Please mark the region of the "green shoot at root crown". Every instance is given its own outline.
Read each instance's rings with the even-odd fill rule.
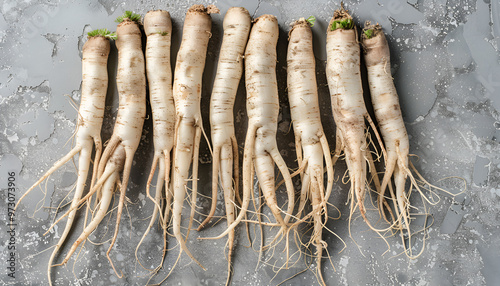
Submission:
[[[90,39],[90,37],[101,36],[110,39],[116,40],[116,33],[112,32],[107,29],[97,29],[92,31],[87,34]]]
[[[129,19],[130,21],[139,22],[139,21],[141,17],[139,14],[136,14],[131,11],[125,11],[124,15],[121,16],[116,19],[115,22],[120,23],[124,21],[125,19]]]

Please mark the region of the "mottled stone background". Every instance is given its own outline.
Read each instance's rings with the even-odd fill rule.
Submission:
[[[344,1],[359,26],[366,20],[382,23],[391,48],[393,74],[411,141],[411,152],[419,157],[414,164],[428,180],[456,193],[461,187],[460,180],[446,177],[459,176],[467,181],[467,192],[455,197],[439,192],[441,201],[427,209],[433,222],[428,231],[425,251],[418,259],[410,260],[402,253],[401,239],[397,236],[387,238],[392,248],[382,255],[388,249],[383,240],[367,228],[360,218],[355,217],[351,225],[352,239],[348,232],[347,186],[337,181],[330,202],[338,207],[343,215],[339,220],[330,219],[326,226],[345,240],[346,248],[332,233],[324,232],[332,264],[323,259],[323,272],[328,285],[500,285],[500,243],[500,71],[500,0],[379,0],[377,1]],[[173,60],[179,47],[185,10],[196,1],[38,0],[0,1],[0,182],[0,218],[2,222],[0,237],[0,285],[46,285],[46,266],[51,250],[44,251],[56,243],[62,226],[42,236],[55,217],[54,210],[72,188],[76,178],[75,165],[69,163],[52,176],[43,187],[47,192],[37,189],[22,204],[17,214],[17,267],[15,280],[7,276],[7,172],[16,171],[17,198],[59,158],[69,150],[77,116],[73,103],[79,104],[81,77],[81,49],[88,31],[97,28],[115,29],[114,19],[128,9],[143,14],[152,9],[169,10],[173,20]],[[89,237],[96,243],[104,241],[103,246],[86,243],[75,264],[73,259],[67,266],[55,268],[53,277],[58,285],[145,285],[148,273],[135,262],[134,249],[145,228],[153,206],[144,193],[152,155],[152,129],[150,116],[146,121],[143,139],[137,153],[127,195],[131,201],[123,218],[117,243],[112,253],[115,264],[126,276],[118,279],[104,256],[114,227],[114,215],[104,220],[101,227]],[[281,106],[278,136],[280,150],[291,168],[296,167],[291,122],[286,90],[286,49],[289,24],[300,17],[316,16],[317,22],[313,29],[322,118],[333,149],[335,134],[325,73],[325,32],[328,21],[341,3],[334,1],[258,1],[223,0],[200,2],[219,6],[222,15],[213,15],[213,34],[209,47],[203,90],[202,108],[205,130],[209,130],[208,105],[221,39],[223,14],[230,6],[245,6],[254,17],[270,12],[278,17],[280,26],[277,69]],[[193,231],[188,240],[189,247],[208,271],[203,271],[184,255],[168,281],[170,285],[220,285],[225,282],[226,264],[223,252],[225,240],[199,242],[196,237],[212,236],[224,230],[225,220],[200,233]],[[249,248],[244,229],[240,227],[234,259],[233,285],[262,285],[277,284],[306,268],[303,259],[275,276],[276,267],[282,266],[284,255],[278,247],[274,253],[266,251],[258,264],[259,233],[251,229],[252,238],[256,238],[253,250]],[[109,59],[110,85],[102,139],[107,140],[111,134],[118,99],[114,81],[117,52],[114,46]],[[148,267],[154,267],[158,262],[162,244],[160,231],[156,230],[150,234],[139,252],[140,260]],[[202,142],[199,192],[206,194],[210,191],[211,165],[207,144]],[[245,122],[244,84],[241,84],[235,111],[240,145],[243,149]],[[162,280],[174,263],[179,251],[171,237],[165,267],[153,281]],[[307,285],[316,283],[313,271],[307,271],[287,281],[283,285]],[[198,202],[199,212],[206,213],[210,201],[202,196]],[[340,161],[337,174],[342,176],[346,164]],[[224,215],[223,205],[219,202],[217,214]],[[77,230],[68,240],[73,242],[79,234]],[[417,249],[422,246],[421,237],[415,240]],[[331,217],[338,215],[331,207]],[[412,201],[418,205],[418,195]]]

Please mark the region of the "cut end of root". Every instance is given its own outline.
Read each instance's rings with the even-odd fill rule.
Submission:
[[[298,20],[293,22],[291,25],[293,27],[301,25],[306,25],[310,27],[313,27],[316,21],[316,20],[315,16],[311,16],[306,19],[303,17],[302,17]]]
[[[307,26],[311,26],[308,21],[304,18],[303,17],[299,19],[300,20],[295,21],[291,24],[292,28],[292,29],[298,26],[303,26],[301,25]]]
[[[214,5],[208,5],[207,8],[207,13],[210,14],[220,14],[220,10]]]
[[[382,28],[378,23],[376,24],[371,24],[371,22],[370,21],[366,21],[363,29],[362,38],[364,40],[373,38],[381,32],[382,32]]]
[[[219,14],[220,12],[220,10],[214,5],[209,5],[205,7],[204,5],[200,4],[195,4],[197,5],[192,5],[188,10],[188,12],[196,13],[213,14]]]
[[[292,28],[290,30],[288,34],[289,39],[294,29],[299,28],[304,28],[309,29],[315,24],[310,24],[309,19],[308,17],[307,21],[305,18],[300,18],[300,19],[296,21],[291,24]],[[309,18],[313,17],[315,16],[312,16]],[[314,19],[315,21],[315,18]]]
[[[342,2],[341,7],[341,8],[336,10],[334,13],[334,17],[333,15],[334,20],[342,20],[348,18],[352,19],[352,17],[344,7]]]
[[[249,16],[250,18],[250,14],[249,12],[246,8],[242,7],[232,7],[228,9],[228,13],[230,11],[238,11],[244,14]]]
[[[258,22],[260,20],[268,20],[277,22],[277,18],[273,15],[269,14],[265,14],[260,16],[254,20],[254,23]]]
[[[149,10],[146,14],[146,15],[148,14],[152,14],[161,13],[161,14],[165,13],[169,15],[170,16],[169,12],[165,10],[159,9],[152,9],[154,10]]]
[[[361,43],[365,60],[366,67],[370,67],[379,64],[384,64],[384,69],[390,67],[390,54],[388,44],[385,36],[380,25],[378,24],[372,25],[368,20],[365,25],[361,34]]]
[[[347,30],[352,29],[355,27],[354,22],[352,16],[344,8],[342,5],[341,9],[336,10],[333,17],[330,22],[328,28],[328,30],[333,31],[338,29],[342,29]]]

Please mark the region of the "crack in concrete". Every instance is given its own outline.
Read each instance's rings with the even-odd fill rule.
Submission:
[[[53,57],[57,56],[58,48],[58,44],[61,39],[65,37],[64,36],[59,34],[49,33],[43,35],[50,43],[54,45],[52,51],[51,57],[53,58]]]
[[[259,10],[260,6],[262,2],[262,0],[258,0],[258,3],[256,8],[253,14],[252,15],[252,19],[254,19],[258,10]]]

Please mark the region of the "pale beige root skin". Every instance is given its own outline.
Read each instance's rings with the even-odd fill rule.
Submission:
[[[98,167],[98,180],[85,197],[80,200],[79,205],[93,195],[97,197],[96,201],[100,209],[104,204],[103,202],[114,188],[115,184],[119,186],[120,196],[118,205],[115,231],[107,252],[107,257],[115,272],[119,276],[109,255],[117,236],[125,199],[125,195],[135,152],[140,142],[146,110],[146,99],[145,80],[144,57],[141,46],[141,33],[137,24],[127,19],[118,25],[116,45],[118,49],[118,60],[117,85],[119,96],[119,106],[113,134],[104,151]],[[102,219],[95,216],[89,224],[97,226]],[[123,169],[121,183],[119,179],[119,170]],[[91,232],[84,232],[81,237],[88,236]],[[123,163],[117,164],[112,161],[123,160]],[[69,259],[68,255],[65,262]]]
[[[253,190],[253,168],[255,168],[259,183],[263,191],[267,203],[281,228],[273,243],[280,234],[285,234],[294,208],[294,190],[290,174],[286,165],[278,150],[276,141],[277,123],[279,111],[279,103],[276,76],[276,47],[279,31],[276,17],[272,15],[262,15],[254,21],[250,34],[245,53],[245,78],[247,94],[247,113],[249,121],[245,142],[245,149],[242,168],[243,178],[243,197],[240,212],[234,222],[219,236],[205,239],[219,239],[226,235],[236,227],[246,214]],[[282,211],[277,204],[275,192],[276,187],[274,183],[274,164],[275,162],[284,178],[288,196],[287,208],[285,218],[281,216]]]
[[[146,113],[146,95],[145,64],[143,50],[142,52],[141,32],[137,23],[126,20],[117,26],[117,37],[116,44],[118,51],[117,87],[119,95],[119,107],[111,142],[115,137],[120,141],[119,145],[123,146],[125,150],[125,161],[120,188],[120,197],[118,205],[115,231],[109,249],[108,247],[107,256],[116,273],[115,269],[109,254],[117,238],[128,182],[130,175],[134,155],[139,145]],[[103,153],[103,160],[100,164],[99,169],[106,164]],[[110,144],[106,149],[114,147]]]
[[[141,33],[137,24],[126,19],[117,26],[117,36],[116,45],[118,49],[118,62],[117,85],[119,96],[119,107],[113,133],[102,155],[98,168],[98,180],[88,193],[73,207],[67,212],[65,216],[92,196],[96,197],[96,203],[100,208],[101,202],[115,184],[119,186],[120,196],[117,213],[116,228],[107,252],[107,257],[114,271],[118,274],[109,255],[117,236],[125,199],[125,195],[135,152],[140,142],[146,110],[146,99],[144,58],[141,45]],[[117,158],[124,160],[122,164],[113,163],[112,159],[117,162]],[[118,169],[123,171],[121,182],[119,178],[119,173]],[[95,215],[90,225],[97,221]]]
[[[375,114],[384,142],[387,153],[387,157],[385,161],[385,171],[381,187],[379,198],[379,205],[380,209],[383,201],[383,196],[387,187],[392,187],[391,177],[394,178],[394,183],[396,191],[394,202],[397,220],[403,220],[399,225],[404,228],[409,232],[410,215],[409,210],[409,200],[408,195],[405,190],[405,184],[408,175],[413,176],[406,170],[409,170],[409,141],[406,129],[404,123],[397,93],[393,81],[390,69],[390,54],[388,45],[384,34],[379,25],[368,25],[366,28],[372,28],[374,31],[372,38],[368,39],[363,33],[363,40],[364,56],[367,68],[370,92]],[[414,257],[410,249],[408,249],[407,256]]]
[[[256,174],[267,204],[280,227],[280,231],[273,240],[272,244],[282,235],[287,235],[288,223],[291,218],[294,207],[294,190],[290,174],[286,165],[278,150],[276,141],[277,123],[279,111],[279,103],[276,76],[276,48],[279,32],[276,16],[264,15],[256,19],[251,31],[245,53],[245,76],[247,95],[247,112],[249,120],[245,144],[245,149],[243,161],[243,199],[240,213],[233,223],[217,239],[227,234],[245,217],[253,190],[253,181],[252,166],[254,166]],[[274,168],[275,163],[278,167],[280,172],[283,176],[288,196],[287,209],[283,218],[283,212],[277,204]],[[288,258],[288,243],[286,249]]]
[[[161,10],[156,10],[147,12],[144,18],[144,28],[147,38],[146,50],[145,54],[146,62],[146,69],[149,87],[150,100],[152,112],[153,122],[154,157],[146,189],[147,195],[154,203],[154,209],[148,226],[136,248],[135,255],[137,260],[142,267],[138,257],[138,251],[143,241],[153,226],[160,212],[160,223],[163,231],[164,247],[160,264],[155,270],[159,269],[163,264],[167,249],[166,250],[167,230],[171,208],[172,194],[170,187],[171,155],[174,145],[175,109],[172,87],[172,74],[170,60],[172,25],[169,12]],[[150,186],[157,167],[158,167],[158,173],[156,185],[156,192],[154,198],[150,195]],[[161,205],[164,198],[166,199],[165,206],[165,212],[161,214],[162,209]]]
[[[205,269],[194,257],[185,245],[192,223],[196,206],[198,171],[198,157],[201,134],[202,120],[200,105],[203,72],[205,64],[208,43],[211,35],[211,18],[204,9],[199,7],[203,5],[194,5],[188,11],[185,18],[181,45],[178,52],[174,76],[173,91],[176,111],[175,144],[173,160],[173,198],[172,221],[174,235],[180,246],[179,257],[184,252],[201,267]],[[186,238],[181,234],[181,216],[189,181],[191,181],[191,211]],[[189,171],[192,164],[192,176],[189,178]]]
[[[233,108],[238,87],[243,71],[243,57],[251,26],[251,18],[248,11],[241,7],[232,7],[226,13],[223,24],[224,34],[219,56],[217,71],[213,87],[210,104],[210,112],[211,134],[213,150],[212,193],[212,201],[210,211],[208,215],[198,228],[199,231],[212,219],[216,209],[219,181],[224,195],[227,225],[230,225],[235,221],[235,195],[238,191],[239,177],[239,170],[238,147],[235,134]],[[228,274],[226,284],[230,282],[231,272],[231,264],[235,233],[233,228],[228,235]]]
[[[52,285],[51,274],[52,265],[55,258],[62,245],[66,240],[69,233],[74,222],[77,210],[77,205],[83,193],[88,175],[90,167],[93,146],[95,145],[96,151],[93,161],[94,165],[91,183],[92,185],[97,175],[97,169],[102,151],[102,142],[100,134],[102,123],[108,83],[107,63],[110,50],[110,44],[108,39],[101,36],[89,37],[82,50],[82,83],[81,100],[78,115],[77,128],[75,132],[75,147],[66,155],[58,161],[32,186],[23,195],[17,203],[16,208],[26,195],[58,169],[79,153],[78,166],[78,175],[75,192],[72,199],[71,209],[67,215],[68,217],[65,227],[48,261],[47,276],[49,284]]]
[[[367,114],[363,97],[360,73],[360,52],[355,30],[348,30],[338,29],[334,31],[328,31],[327,36],[327,60],[326,73],[331,96],[332,110],[333,114],[343,145],[350,177],[352,194],[356,196],[357,201],[361,214],[365,217],[364,201],[366,174],[365,151],[368,147],[365,138],[366,127],[364,121]]]
[[[336,12],[327,29],[327,58],[326,73],[331,96],[332,111],[337,127],[337,146],[334,158],[334,162],[338,157],[338,152],[344,150],[351,186],[350,194],[351,198],[351,218],[355,209],[358,208],[364,220],[370,228],[378,232],[382,231],[374,228],[366,217],[366,210],[364,202],[366,193],[367,169],[367,160],[371,159],[369,147],[366,140],[367,127],[364,120],[367,120],[373,127],[373,123],[367,112],[364,101],[360,73],[360,49],[355,28],[347,30],[341,29],[331,31],[330,26],[334,19],[346,16],[339,12]],[[371,130],[378,135],[375,129]]]
[[[331,191],[333,183],[333,164],[331,160],[330,150],[328,146],[321,122],[316,81],[315,61],[312,43],[312,33],[309,23],[302,19],[294,23],[289,35],[289,41],[287,57],[287,75],[288,93],[295,138],[298,164],[301,168],[303,161],[306,167],[301,171],[302,184],[301,195],[299,203],[299,212],[296,216],[300,219],[308,197],[312,205],[312,215],[314,224],[311,242],[316,248],[317,276],[320,283],[325,285],[321,270],[321,263],[323,246],[322,235],[322,230],[328,216],[327,206],[326,202]],[[324,166],[326,162],[327,186],[324,186]],[[322,222],[322,215],[326,217]]]
[[[96,229],[107,213],[115,188],[115,184],[119,179],[119,174],[123,169],[125,162],[125,149],[121,146],[117,146],[115,151],[108,161],[105,169],[111,174],[102,186],[102,194],[96,210],[90,223],[87,225],[78,238],[73,244],[61,264],[55,265],[53,266],[58,266],[66,264],[81,243],[85,241],[92,232]]]
[[[384,140],[388,157],[385,162],[386,168],[381,187],[379,199],[379,206],[383,201],[383,195],[393,176],[396,184],[396,192],[401,184],[403,187],[396,196],[404,194],[404,183],[407,177],[397,164],[401,163],[408,167],[408,159],[403,162],[398,162],[397,147],[403,158],[407,158],[409,154],[409,140],[402,116],[399,101],[390,70],[390,54],[386,39],[379,25],[369,25],[373,30],[373,37],[369,40],[363,33],[362,40],[363,38],[364,57],[366,62],[370,92],[376,118]],[[401,208],[396,208],[396,212],[400,212]],[[398,205],[397,201],[394,205]]]

